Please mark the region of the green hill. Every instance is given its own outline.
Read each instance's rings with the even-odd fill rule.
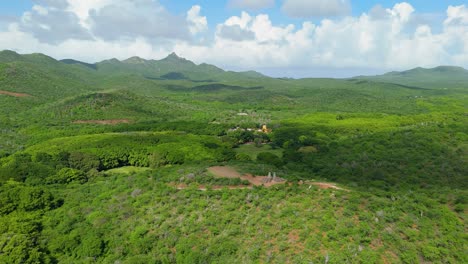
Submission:
[[[468,88],[468,70],[460,67],[446,66],[440,66],[431,69],[421,68],[417,68],[406,71],[398,72],[391,72],[378,76],[361,76],[355,78],[362,79],[366,79],[400,84],[420,87],[441,89],[450,88]]]
[[[256,72],[251,71],[247,72],[227,72],[215,66],[203,63],[199,65],[180,57],[174,53],[172,53],[165,58],[160,60],[147,60],[137,57],[132,57],[122,61],[115,59],[107,60],[93,64],[89,64],[72,60],[65,60],[64,62],[71,64],[80,64],[97,70],[98,72],[106,74],[135,74],[149,78],[176,79],[189,79],[194,81],[213,80],[228,80],[236,78],[244,78],[248,79],[253,78],[266,78],[266,76]]]

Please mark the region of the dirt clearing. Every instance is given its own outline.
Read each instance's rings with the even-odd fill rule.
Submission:
[[[262,186],[268,187],[279,184],[285,184],[286,180],[279,178],[278,177],[276,181],[271,179],[271,177],[265,176],[254,176],[250,174],[241,175],[238,171],[231,167],[225,166],[216,166],[208,168],[208,171],[216,177],[221,178],[238,178],[248,181],[251,185],[258,186]]]
[[[92,124],[109,125],[113,125],[125,123],[126,124],[131,123],[130,120],[126,119],[114,119],[110,120],[78,120],[71,122],[74,124]]]
[[[207,169],[214,177],[219,178],[238,178],[242,180],[248,181],[250,184],[246,186],[213,186],[209,189],[216,190],[220,190],[225,188],[230,189],[251,189],[255,186],[259,186],[270,187],[276,185],[283,184],[287,184],[292,185],[285,180],[279,177],[265,176],[255,176],[248,174],[241,175],[238,171],[231,167],[227,166],[215,166]],[[315,182],[305,181],[307,182],[300,181],[299,184],[304,185],[317,186],[322,189],[335,189],[337,190],[350,191],[339,187],[332,183],[319,182]],[[169,184],[179,190],[187,189],[187,185],[183,183],[179,184],[174,183]],[[199,185],[197,189],[205,192],[208,188],[203,185]]]
[[[241,174],[234,169],[230,167],[224,166],[216,166],[208,168],[208,172],[212,173],[215,177],[226,178],[240,178],[241,176]]]
[[[0,89],[0,94],[2,94],[15,97],[32,97],[31,95],[24,93],[18,93],[12,92],[1,90]]]
[[[338,190],[349,191],[349,190],[339,187],[332,183],[318,182],[311,182],[307,181],[299,184],[304,184],[313,185],[318,187],[322,189],[334,189]]]
[[[209,188],[212,190],[221,190],[225,188],[230,189],[228,190],[247,189],[252,189],[252,186],[246,186],[242,185],[236,186],[222,186],[216,185]],[[180,184],[174,185],[170,185],[173,186],[178,190],[184,190],[188,188],[187,184],[182,183]],[[199,185],[197,188],[197,190],[203,191],[207,191],[209,189],[204,185]]]

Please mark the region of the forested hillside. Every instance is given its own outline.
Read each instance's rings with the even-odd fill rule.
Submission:
[[[42,54],[21,55],[11,51],[1,51],[0,60],[0,263],[467,263],[468,131],[468,71],[462,68],[442,67],[395,72],[379,76],[363,76],[347,79],[276,79],[254,72],[229,72],[208,64],[197,64],[173,54],[162,60],[146,60],[136,57],[121,61],[113,59],[91,64],[70,59],[59,61]]]

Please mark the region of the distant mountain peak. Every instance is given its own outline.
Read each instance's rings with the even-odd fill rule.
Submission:
[[[94,70],[98,69],[97,68],[96,64],[87,63],[80,61],[72,59],[62,59],[64,60],[60,60],[60,62],[71,65],[81,65],[90,68]]]
[[[440,66],[433,68],[433,70],[443,72],[451,72],[449,71],[458,72],[463,72],[467,73],[468,72],[465,68],[457,66]]]
[[[173,52],[167,56],[167,57],[162,60],[163,61],[174,62],[181,62],[188,63],[186,62],[194,63],[192,62],[191,61],[186,59],[179,56],[174,52]]]
[[[118,59],[114,58],[106,60],[105,60],[99,63],[120,63],[120,61]]]
[[[147,62],[146,60],[137,56],[132,56],[134,57],[131,57],[123,61],[124,63],[137,64],[143,64]]]
[[[359,76],[355,79],[364,79],[369,80],[404,85],[401,87],[405,87],[409,89],[422,89],[426,88],[433,89],[438,89],[455,88],[466,87],[466,83],[468,83],[468,70],[457,66],[439,66],[432,68],[425,68],[419,67],[404,71],[395,71],[386,73],[382,75],[368,76]]]
[[[182,58],[178,56],[175,52],[173,52],[169,54],[166,58],[183,59]]]
[[[20,60],[22,59],[21,55],[15,52],[16,51],[8,50],[2,50],[4,51],[0,51],[0,61],[5,62],[9,61]]]
[[[2,50],[1,52],[0,50],[0,54],[3,55],[8,55],[19,56],[21,55],[16,52],[12,50]]]

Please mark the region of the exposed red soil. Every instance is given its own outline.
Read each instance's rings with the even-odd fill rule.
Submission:
[[[256,186],[261,186],[270,187],[274,185],[285,184],[286,182],[287,181],[277,182],[271,182],[265,183],[265,180],[269,177],[267,176],[254,176],[250,174],[248,174],[241,176],[240,179],[249,181],[252,184]]]
[[[300,242],[299,230],[292,230],[288,235],[288,242],[293,246],[295,254],[298,254],[304,251],[305,248],[302,242]]]
[[[301,184],[308,184],[316,186],[322,189],[333,189],[340,190],[349,191],[349,190],[339,187],[332,183],[318,182],[310,182],[308,181]]]
[[[276,185],[283,184],[287,184],[287,180],[277,181],[267,181],[268,176],[254,176],[250,174],[246,174],[242,175],[232,167],[224,166],[214,166],[207,169],[214,177],[221,178],[238,178],[247,181],[251,184],[247,186],[243,185],[237,186],[212,186],[211,189],[214,190],[220,190],[224,188],[233,189],[250,189],[254,186],[259,186],[270,187]],[[334,184],[330,183],[318,182],[302,182],[302,181],[298,184],[307,184],[317,186],[322,189],[332,189],[350,191],[339,187]],[[181,184],[172,183],[170,185],[175,187],[180,190],[187,189],[187,185],[183,183]],[[205,191],[207,190],[206,186],[202,185],[198,185],[198,190]]]
[[[232,190],[237,189],[250,189],[253,187],[249,185],[247,186],[243,185],[235,186],[222,186],[214,185],[216,186],[211,186],[210,190],[221,190],[225,188]],[[186,184],[182,183],[180,184],[170,184],[170,185],[175,187],[176,189],[181,190],[187,189],[188,187]],[[204,185],[200,185],[196,188],[199,190],[202,191],[206,191],[209,189]]]
[[[208,171],[217,177],[230,178],[240,178],[241,176],[241,174],[234,169],[230,167],[224,166],[216,166],[208,168]]]
[[[326,189],[330,189],[345,190],[341,188],[336,186],[336,185],[328,183],[319,182],[315,182],[310,184],[320,187],[319,188]]]
[[[71,122],[74,124],[94,124],[109,125],[113,125],[125,123],[130,123],[130,120],[126,119],[113,119],[111,120],[78,120]]]
[[[381,258],[383,263],[386,264],[396,263],[399,258],[398,257],[394,252],[390,251],[385,251],[385,253],[384,255],[383,253]]]
[[[215,177],[224,178],[239,178],[243,180],[249,181],[251,185],[258,186],[262,186],[269,187],[275,185],[281,184],[285,184],[286,182],[287,181],[275,182],[270,182],[266,183],[266,178],[267,180],[268,176],[254,176],[250,174],[241,175],[241,174],[234,169],[230,167],[224,166],[216,166],[208,168],[208,171],[214,175]]]
[[[299,241],[300,239],[298,230],[291,230],[293,231],[289,232],[288,236],[288,240],[291,244],[292,243]]]
[[[18,93],[12,92],[1,90],[0,89],[0,94],[9,95],[9,96],[18,97],[31,97],[31,95],[24,93]]]

